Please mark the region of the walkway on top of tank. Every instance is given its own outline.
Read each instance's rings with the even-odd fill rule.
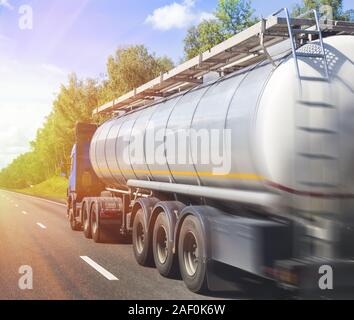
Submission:
[[[168,97],[182,91],[190,89],[203,83],[203,76],[210,72],[215,71],[221,74],[228,74],[269,58],[268,50],[266,49],[289,38],[289,32],[286,18],[280,17],[276,13],[265,19],[263,19],[251,27],[237,34],[207,51],[184,63],[164,74],[118,98],[99,107],[94,110],[93,114],[109,114],[121,111],[124,112],[138,108],[149,104],[157,98],[163,98]],[[354,34],[354,23],[339,21],[327,20],[321,24],[322,36],[340,34]],[[296,37],[300,40],[312,36],[305,30],[311,30],[316,23],[315,19],[293,18],[289,20],[293,27],[303,32],[296,33]]]

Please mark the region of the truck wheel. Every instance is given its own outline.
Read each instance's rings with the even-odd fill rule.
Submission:
[[[141,208],[137,212],[134,220],[132,233],[133,237],[133,249],[136,260],[140,265],[145,266],[152,266],[152,258],[151,247],[148,234],[146,227],[143,211]]]
[[[92,237],[91,227],[91,223],[90,212],[87,203],[84,203],[82,208],[83,224],[83,231],[84,235],[86,238],[91,239]]]
[[[194,216],[189,216],[184,219],[180,232],[178,247],[178,256],[181,275],[188,289],[196,293],[202,293],[207,291],[207,274],[206,276],[207,266],[204,255],[205,247],[205,240],[203,234],[201,225],[198,219]]]
[[[169,277],[174,277],[177,275],[178,267],[178,263],[177,258],[175,254],[173,254],[173,244],[168,240],[172,238],[170,234],[170,228],[169,221],[164,210],[158,216],[155,223],[153,233],[153,255],[155,264],[157,269],[162,276]]]
[[[100,226],[99,219],[98,205],[99,204],[95,203],[91,206],[90,219],[91,217],[91,228],[92,238],[94,241],[94,242],[98,243],[102,242],[102,238],[101,235],[102,231]]]
[[[80,229],[80,224],[77,222],[75,217],[74,216],[74,211],[72,207],[69,210],[69,218],[70,226],[73,231],[80,231],[81,227]]]

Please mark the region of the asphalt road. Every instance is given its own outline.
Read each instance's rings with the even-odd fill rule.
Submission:
[[[146,268],[138,265],[133,255],[131,244],[110,243],[106,244],[97,244],[85,238],[82,232],[75,232],[70,229],[66,216],[66,210],[65,205],[20,194],[0,190],[0,299],[129,299],[206,299],[235,298],[229,295],[203,296],[191,293],[184,285],[183,281],[163,278],[154,268]],[[33,271],[33,290],[21,290],[19,284],[21,266],[30,266]]]

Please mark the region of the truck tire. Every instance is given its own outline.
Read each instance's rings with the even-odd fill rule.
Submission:
[[[77,222],[75,217],[74,216],[74,211],[72,207],[70,207],[69,212],[69,220],[70,226],[73,231],[80,231],[81,229],[81,227],[79,223]]]
[[[189,215],[184,220],[180,230],[178,245],[178,253],[180,272],[185,284],[191,292],[199,293],[203,293],[208,290],[207,281],[207,264],[204,255],[206,243],[204,237],[201,224],[199,220],[195,216]]]
[[[94,202],[91,207],[90,214],[91,225],[91,229],[92,239],[97,243],[101,243],[102,241],[102,232],[99,219],[99,210],[98,206],[99,206],[97,202]]]
[[[153,231],[153,256],[156,268],[162,276],[174,278],[178,272],[178,261],[176,256],[173,252],[173,243],[168,239],[173,239],[173,235],[170,234],[170,224],[165,212],[161,211],[156,220]]]
[[[133,250],[136,260],[140,265],[145,266],[153,266],[152,250],[151,249],[150,238],[147,231],[146,226],[143,209],[139,208],[137,212],[133,224],[132,236],[133,240]]]
[[[88,207],[88,204],[85,202],[82,207],[82,211],[83,227],[83,231],[84,235],[87,239],[91,239],[92,237],[91,224],[90,211]]]

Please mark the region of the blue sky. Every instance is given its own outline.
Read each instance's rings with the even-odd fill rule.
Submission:
[[[36,130],[41,126],[46,115],[50,112],[53,99],[61,84],[66,82],[68,72],[75,72],[80,77],[97,77],[104,72],[107,58],[119,46],[134,44],[144,44],[152,51],[159,55],[167,55],[177,63],[183,55],[183,39],[188,27],[210,16],[217,4],[217,0],[40,0],[0,0],[0,168],[6,165],[19,154],[28,150],[28,142],[34,138]],[[291,7],[297,0],[274,0],[270,1],[252,0],[257,16],[267,16],[281,7]],[[19,26],[23,5],[29,6],[33,14],[32,29],[22,30]],[[354,0],[344,0],[345,9],[354,8]]]

